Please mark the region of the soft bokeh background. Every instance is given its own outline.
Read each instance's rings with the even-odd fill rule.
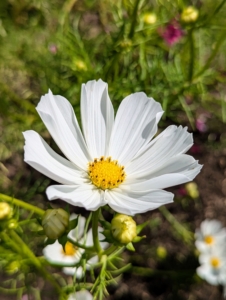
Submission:
[[[111,288],[111,299],[177,299],[221,299],[221,291],[217,286],[213,288],[196,277],[195,270],[198,264],[189,229],[193,232],[205,217],[216,218],[225,223],[226,167],[225,153],[226,141],[226,68],[226,1],[212,0],[195,1],[175,0],[139,0],[104,0],[100,1],[88,0],[0,0],[0,192],[30,202],[44,208],[49,206],[44,192],[51,181],[23,163],[23,140],[22,131],[30,129],[38,131],[53,147],[57,149],[35,110],[41,96],[51,89],[53,93],[66,97],[72,104],[79,120],[79,105],[81,84],[93,79],[101,79],[109,83],[109,93],[115,109],[126,95],[138,91],[143,91],[161,103],[165,113],[160,125],[160,131],[170,124],[187,126],[194,132],[195,144],[190,153],[206,165],[196,181],[199,194],[194,197],[184,186],[173,190],[176,194],[176,203],[169,207],[172,215],[163,210],[149,213],[137,217],[138,222],[151,220],[146,233],[149,238],[138,246],[136,254],[125,254],[125,260],[131,260],[136,265],[149,267],[155,270],[173,270],[174,274],[141,274],[138,278],[128,273],[118,285]],[[0,259],[2,274],[8,274],[9,280],[1,285],[0,294],[10,293],[5,288],[12,288],[12,282],[17,283],[19,275],[22,282],[26,276],[31,299],[50,299],[48,294],[42,295],[40,291],[44,286],[25,262],[17,271],[9,269],[11,263],[20,259],[15,253],[11,258]],[[24,230],[25,240],[40,255],[43,241],[33,235],[31,228]],[[199,14],[186,19],[183,13],[191,5]],[[8,299],[21,299],[16,292]],[[2,245],[0,251],[4,252],[8,248]],[[137,285],[137,295],[134,289],[134,281]],[[183,272],[176,275],[178,269]]]

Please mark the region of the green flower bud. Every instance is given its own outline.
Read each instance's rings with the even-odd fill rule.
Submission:
[[[137,236],[136,227],[136,223],[132,218],[132,217],[122,214],[118,214],[112,219],[111,224],[111,231],[114,238],[119,242],[123,244],[127,244],[133,241],[133,239]]]
[[[161,246],[158,246],[156,250],[156,255],[157,253],[158,258],[163,259],[165,259],[167,255],[167,251],[165,247]]]
[[[12,215],[12,207],[6,202],[0,202],[0,220],[6,219],[11,217]]]
[[[16,261],[15,261],[11,262],[11,263],[7,265],[6,270],[6,272],[10,275],[12,275],[16,273],[20,270],[21,264],[20,266],[20,262]]]
[[[69,224],[69,214],[64,210],[60,208],[58,209],[47,209],[45,213],[42,220],[42,225],[45,233],[48,238],[53,239],[57,239],[64,233],[67,228]]]
[[[11,220],[7,222],[7,225],[9,229],[16,229],[18,225],[18,223],[16,219],[11,219]]]
[[[195,22],[197,19],[199,15],[199,11],[194,7],[192,6],[188,6],[188,7],[184,9],[181,15],[181,20],[186,23],[188,23]]]
[[[191,198],[195,199],[199,197],[199,193],[197,184],[193,182],[191,182],[187,184],[186,183],[185,188],[188,194]]]

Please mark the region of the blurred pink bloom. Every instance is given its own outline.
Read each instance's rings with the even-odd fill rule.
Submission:
[[[190,148],[189,152],[192,154],[198,154],[202,153],[202,150],[200,145],[195,144]]]
[[[202,132],[206,132],[208,129],[208,127],[206,123],[207,119],[211,117],[208,113],[204,113],[200,114],[196,120],[196,123],[195,124],[198,131]]]
[[[165,28],[161,28],[159,29],[159,33],[160,35],[169,46],[171,46],[176,43],[181,39],[184,34],[183,30],[181,28],[180,24],[175,20],[174,20],[169,23],[168,24]]]
[[[48,48],[49,50],[52,54],[56,54],[58,49],[57,50],[57,46],[54,44],[50,44]]]
[[[185,187],[180,187],[177,191],[178,195],[184,197],[182,196],[186,196],[187,195],[187,191],[186,191]]]
[[[206,125],[205,121],[204,121],[201,119],[197,119],[196,122],[196,127],[198,131],[202,132],[206,132],[208,129],[207,125]]]

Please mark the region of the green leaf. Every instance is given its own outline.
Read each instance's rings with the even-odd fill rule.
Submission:
[[[131,251],[135,252],[135,249],[132,243],[133,242],[131,242],[127,244],[126,247],[129,251]]]
[[[76,228],[78,224],[78,220],[79,216],[78,217],[74,219],[69,222],[69,231],[70,231]]]
[[[65,235],[61,236],[59,239],[58,237],[58,241],[62,246],[65,251],[65,246],[68,240],[67,235]]]

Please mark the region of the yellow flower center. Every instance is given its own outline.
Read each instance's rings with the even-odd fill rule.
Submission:
[[[212,257],[214,258],[211,258],[210,262],[212,267],[214,268],[218,268],[220,265],[220,260],[216,257]]]
[[[213,236],[207,235],[209,236],[205,236],[204,240],[206,244],[211,245],[213,244],[214,240]]]
[[[78,248],[73,245],[72,243],[68,242],[67,241],[63,250],[63,254],[67,256],[73,256],[76,252]]]
[[[98,159],[94,159],[94,161],[89,163],[88,172],[89,172],[89,176],[93,184],[99,188],[103,189],[104,190],[108,189],[112,189],[120,185],[125,179],[126,175],[124,171],[124,167],[119,165],[117,160],[111,160],[111,157],[106,157],[106,158],[102,156],[98,161]]]

